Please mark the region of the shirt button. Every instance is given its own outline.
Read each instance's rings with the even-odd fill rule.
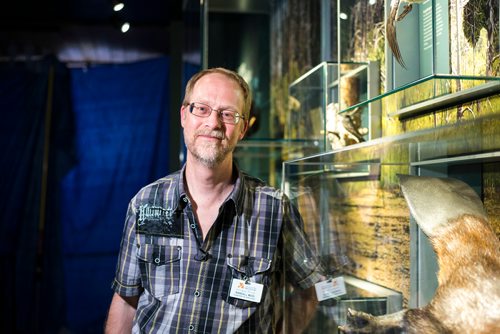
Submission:
[[[194,228],[195,230],[196,226],[195,224],[191,224],[190,226],[193,230]]]
[[[161,260],[159,259],[161,258],[155,258],[154,261],[156,264],[159,264]]]
[[[190,324],[192,325],[189,325],[189,330],[192,331],[194,330],[194,325]]]
[[[227,254],[227,258],[232,258],[232,254]]]
[[[199,291],[195,291],[194,295],[195,297],[199,297],[200,296],[200,292]]]

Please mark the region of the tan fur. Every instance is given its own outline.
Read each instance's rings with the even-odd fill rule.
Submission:
[[[481,334],[500,333],[500,242],[487,220],[474,214],[463,214],[441,223],[429,222],[434,228],[430,230],[429,237],[437,256],[439,266],[438,287],[434,296],[430,303],[422,308],[405,310],[397,313],[376,317],[360,312],[350,311],[348,315],[348,324],[338,328],[345,333],[476,333]],[[409,203],[413,213],[419,210],[427,209],[429,202]],[[464,183],[449,179],[446,185],[464,192]],[[410,202],[418,198],[418,190],[426,188],[418,186],[407,192],[410,196]],[[433,182],[440,187],[444,184],[441,179],[421,178],[422,182]],[[419,225],[425,225],[430,215],[423,215]],[[436,194],[436,207],[440,207],[438,190]],[[413,185],[420,181],[413,177]],[[450,194],[446,189],[446,200]],[[473,208],[470,212],[480,212]],[[456,193],[456,197],[464,194]]]
[[[480,333],[500,333],[500,254],[499,241],[487,221],[483,219],[468,215],[463,215],[439,231],[440,237],[431,239],[436,252],[440,269],[438,276],[439,286],[433,299],[427,308],[428,312],[440,319],[444,327],[455,333],[461,332]]]

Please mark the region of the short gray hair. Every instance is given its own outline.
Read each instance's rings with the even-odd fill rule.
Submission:
[[[237,72],[221,67],[212,68],[203,70],[197,73],[191,77],[186,86],[184,98],[183,105],[187,105],[191,102],[190,99],[192,92],[197,81],[204,76],[209,74],[216,73],[224,75],[229,78],[236,82],[239,86],[243,94],[244,101],[244,105],[242,115],[247,122],[249,120],[250,112],[252,101],[252,94],[250,89],[247,83]]]

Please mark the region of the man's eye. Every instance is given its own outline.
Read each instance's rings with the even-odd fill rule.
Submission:
[[[207,107],[205,107],[201,106],[203,107],[198,107],[199,112],[202,113],[208,113],[208,111],[209,111]]]
[[[230,119],[234,118],[234,114],[235,116],[234,112],[230,111],[223,111],[222,113],[222,117],[229,119]]]

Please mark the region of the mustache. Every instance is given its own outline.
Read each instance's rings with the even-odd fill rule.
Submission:
[[[221,140],[225,138],[225,136],[224,132],[215,130],[198,130],[200,131],[196,131],[195,135],[198,136],[209,136],[214,137]]]

